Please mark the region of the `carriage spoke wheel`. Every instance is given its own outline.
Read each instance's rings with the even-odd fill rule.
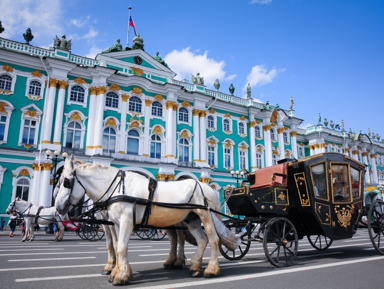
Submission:
[[[312,247],[319,251],[324,251],[326,250],[332,245],[333,241],[333,240],[323,235],[313,235],[311,236],[307,236],[308,240]]]
[[[140,229],[136,230],[137,237],[138,236],[140,237],[138,238],[144,239],[148,239],[146,232],[146,230],[144,229]]]
[[[263,244],[264,250],[266,257],[271,264],[277,267],[284,267],[292,265],[297,253],[298,243],[298,235],[296,230],[292,222],[287,219],[283,217],[277,217],[272,219],[267,223],[266,228],[264,233]]]
[[[241,242],[239,246],[233,251],[228,249],[220,242],[219,243],[219,251],[221,252],[222,256],[229,260],[239,260],[243,258],[246,255],[250,248],[251,242],[251,232],[247,227],[246,230],[242,236],[241,237]],[[229,229],[236,234],[240,232],[242,229],[242,227],[233,227]]]
[[[161,229],[152,229],[152,231],[150,237],[151,240],[161,240],[165,238],[166,234],[165,230]]]
[[[384,202],[381,200],[376,200],[371,206],[368,212],[367,218],[368,224],[368,230],[371,241],[374,247],[380,254],[384,255]]]

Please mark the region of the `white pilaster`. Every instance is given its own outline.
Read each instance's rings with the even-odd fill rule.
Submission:
[[[278,135],[279,151],[279,158],[280,160],[285,158],[285,150],[283,134],[284,130],[284,127],[280,127],[277,129]]]
[[[193,111],[193,131],[194,135],[193,150],[193,161],[195,162],[199,162],[200,160],[200,133],[199,116],[200,110],[196,109],[194,110]]]
[[[148,99],[145,100],[144,120],[144,139],[143,156],[149,157],[150,155],[150,142],[149,133],[151,114],[151,105],[152,101]]]
[[[121,115],[120,124],[120,129],[119,133],[120,137],[118,151],[119,154],[125,154],[126,133],[126,128],[127,108],[127,103],[129,96],[125,94],[123,94],[122,97],[122,101],[121,112],[120,117]]]
[[[39,202],[40,186],[41,172],[41,168],[38,163],[34,163],[32,166],[34,170],[33,180],[32,183],[29,200],[32,204],[38,204]]]
[[[251,170],[252,172],[257,170],[256,161],[256,154],[255,135],[255,126],[256,122],[254,120],[253,122],[254,117],[252,114],[250,118],[251,119],[250,126],[250,143],[251,161]]]
[[[375,184],[378,184],[378,179],[377,168],[376,159],[376,155],[373,150],[370,156],[371,160],[371,164],[373,180],[371,181]]]
[[[265,143],[265,157],[266,167],[272,166],[272,148],[270,132],[271,126],[270,124],[263,126]]]
[[[166,125],[166,153],[165,157],[167,160],[167,162],[173,162],[174,157],[176,156],[172,154],[173,150],[173,141],[172,139],[176,137],[172,134],[173,130],[173,110],[174,102],[170,101],[169,100],[166,104],[166,120],[167,118]]]
[[[101,86],[97,88],[96,108],[95,110],[96,114],[95,116],[94,137],[94,153],[97,154],[102,154],[103,126],[104,115],[105,99],[105,94],[107,90],[106,86]]]
[[[295,159],[298,159],[298,152],[297,141],[296,134],[297,136],[297,131],[292,131],[290,132],[291,140],[292,154]]]
[[[65,95],[66,87],[68,86],[68,82],[64,81],[59,81],[59,90],[57,103],[56,108],[56,115],[55,124],[54,135],[53,144],[62,146],[61,141],[61,137],[63,129],[63,119],[64,107]]]
[[[40,166],[42,166],[41,176],[40,187],[39,205],[42,206],[47,207],[51,207],[52,205],[52,187],[50,183],[51,177],[51,170],[53,165],[50,163],[44,163]]]
[[[205,111],[201,111],[200,114],[200,161],[204,163],[206,163],[207,155],[207,150],[206,131],[206,123],[205,119],[207,112]]]
[[[45,116],[43,126],[43,132],[42,143],[45,144],[50,144],[51,142],[51,135],[53,120],[53,115],[55,102],[56,92],[56,87],[58,83],[58,80],[51,78],[49,84],[49,91],[46,106],[44,109]]]
[[[369,173],[369,169],[370,168],[366,167],[365,174],[365,180],[366,184],[370,184],[371,182]],[[368,165],[368,153],[370,153],[366,151],[362,153],[363,163],[363,164]]]
[[[90,96],[88,114],[87,129],[86,146],[86,150],[85,150],[87,155],[91,155],[93,154],[94,144],[94,134],[95,126],[94,128],[95,122],[96,109],[97,93],[97,88],[93,86],[93,87],[90,88]]]

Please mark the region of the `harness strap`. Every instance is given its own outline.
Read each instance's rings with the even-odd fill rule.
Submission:
[[[45,207],[41,206],[40,206],[37,211],[35,216],[34,223],[35,224],[36,224],[39,217],[40,211]]]
[[[148,201],[149,201],[146,206],[145,211],[143,216],[142,221],[140,225],[147,225],[151,211],[151,206],[153,199],[154,193],[157,187],[157,182],[155,179],[151,178],[149,178],[149,182],[148,187],[149,192]],[[136,222],[133,223],[136,224]]]

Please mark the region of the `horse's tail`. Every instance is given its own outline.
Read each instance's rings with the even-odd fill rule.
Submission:
[[[233,251],[239,246],[241,242],[240,238],[241,234],[235,234],[224,225],[217,217],[215,213],[212,213],[212,217],[214,222],[215,228],[221,242],[226,248],[232,251]]]

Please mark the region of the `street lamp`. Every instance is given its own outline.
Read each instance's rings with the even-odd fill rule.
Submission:
[[[239,187],[239,179],[244,178],[244,172],[243,170],[239,172],[238,170],[234,171],[232,169],[231,174],[231,176],[237,180],[237,187]]]
[[[60,155],[60,151],[56,150],[53,152],[53,156],[52,153],[52,151],[48,150],[45,153],[46,156],[48,160],[51,159],[53,166],[54,171],[53,174],[53,182],[51,200],[51,206],[53,206],[54,202],[53,196],[53,192],[55,188],[56,184],[56,179],[57,165],[61,160],[62,159],[58,159]],[[47,234],[53,234],[53,225],[51,224],[49,224],[46,231]],[[66,152],[63,152],[61,156],[64,160],[65,160],[68,155]]]

